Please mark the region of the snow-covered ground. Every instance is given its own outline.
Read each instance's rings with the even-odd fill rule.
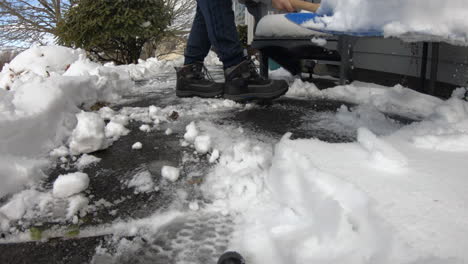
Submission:
[[[93,177],[82,172],[85,167],[99,164],[100,160],[91,152],[107,148],[130,132],[130,122],[141,122],[140,130],[145,133],[157,133],[179,137],[181,147],[191,148],[200,162],[211,164],[198,189],[202,197],[193,197],[181,191],[176,194],[182,201],[143,218],[119,219],[108,225],[87,227],[78,236],[114,235],[118,237],[141,236],[147,239],[159,235],[170,223],[183,221],[195,226],[217,225],[211,232],[224,232],[225,240],[209,239],[205,243],[215,246],[224,242],[228,249],[240,251],[250,263],[464,263],[468,261],[468,191],[468,183],[466,179],[468,146],[468,106],[465,88],[460,88],[446,101],[419,93],[401,86],[387,87],[359,82],[323,90],[286,74],[281,69],[271,75],[290,80],[291,86],[287,96],[301,101],[316,100],[340,100],[355,106],[341,106],[333,112],[321,113],[322,125],[335,132],[353,136],[356,140],[346,143],[329,143],[313,137],[296,139],[289,133],[279,137],[236,124],[216,122],[217,113],[246,111],[262,107],[254,104],[241,105],[222,99],[184,99],[177,104],[122,108],[117,111],[105,106],[96,112],[90,109],[98,102],[121,103],[123,94],[144,97],[150,92],[174,87],[174,82],[157,76],[173,75],[172,67],[180,62],[159,61],[154,59],[127,66],[101,65],[88,61],[82,51],[55,47],[36,47],[17,57],[0,75],[0,178],[1,182],[0,229],[10,235],[0,239],[0,243],[31,240],[29,234],[17,227],[22,221],[33,220],[61,206],[66,209],[54,220],[79,224],[84,216],[97,205],[90,202],[92,195],[87,189]],[[163,178],[162,183],[155,182],[149,171],[139,170],[123,185],[134,190],[135,194],[156,192],[191,177],[181,164],[164,164],[159,173]],[[65,160],[74,164],[68,173],[59,176],[49,189],[37,188],[40,181],[47,178],[46,169]],[[97,247],[95,261],[111,260],[142,245],[122,238],[113,253]],[[128,151],[141,151],[150,146],[134,141]],[[396,115],[417,121],[407,124],[389,118],[387,114]],[[134,80],[152,79],[151,84],[137,89]],[[191,249],[183,246],[187,239],[173,240],[173,248]],[[211,56],[208,65],[220,64]],[[302,126],[313,124],[304,118]]]

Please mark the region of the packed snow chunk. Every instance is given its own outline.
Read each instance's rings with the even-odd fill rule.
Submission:
[[[309,97],[320,96],[320,90],[312,83],[305,82],[300,79],[296,79],[292,85],[290,86],[288,91],[285,96],[296,97]]]
[[[170,128],[167,128],[165,132],[166,135],[171,135],[173,132],[174,131]]]
[[[140,131],[145,132],[151,132],[151,127],[149,125],[145,124],[144,124],[140,126],[139,129]]]
[[[196,151],[201,154],[205,154],[211,150],[211,140],[210,136],[206,135],[200,135],[202,136],[197,136],[195,139],[194,144]]]
[[[321,38],[313,37],[311,40],[311,42],[319,46],[325,46],[327,44],[327,40],[323,38]]]
[[[137,142],[132,145],[132,149],[137,150],[142,149],[142,143],[141,142]]]
[[[87,174],[80,172],[75,172],[77,173],[72,173],[64,175],[60,175],[55,181],[53,185],[53,195],[58,198],[64,198],[69,197],[75,194],[77,194],[87,189],[89,185],[89,178]]]
[[[67,219],[72,219],[75,215],[81,211],[81,212],[85,212],[86,205],[87,207],[89,203],[89,201],[87,198],[82,195],[74,195],[68,199],[67,215],[66,216]],[[83,216],[85,215],[80,215]]]
[[[48,154],[52,157],[56,157],[56,158],[60,157],[64,157],[68,155],[69,155],[69,149],[65,146],[60,146],[60,147],[53,150]]]
[[[400,171],[406,167],[408,162],[406,157],[392,146],[386,142],[382,139],[377,137],[376,135],[366,128],[358,128],[358,141],[365,150],[368,151],[370,164],[376,168],[376,169],[388,171],[393,171],[397,172]]]
[[[218,149],[214,149],[211,154],[209,158],[209,162],[212,163],[216,162],[219,158],[220,157],[220,153]]]
[[[129,124],[129,120],[130,121],[128,116],[119,114],[120,115],[116,115],[111,118],[110,121],[116,123],[120,124],[124,126],[127,126]]]
[[[186,132],[184,135],[184,139],[189,142],[194,142],[196,137],[198,136],[199,132],[197,127],[194,121],[193,121],[188,125],[186,127]]]
[[[115,141],[116,140],[120,138],[121,136],[125,136],[129,134],[130,132],[131,131],[123,126],[122,124],[112,121],[108,123],[105,128],[105,136],[108,138],[110,138]]]
[[[107,120],[111,120],[116,114],[114,110],[109,107],[105,106],[107,107],[102,107],[98,112],[102,119]]]
[[[162,177],[168,180],[173,182],[177,181],[180,175],[180,170],[181,169],[170,166],[163,166],[161,170],[161,173]]]
[[[82,111],[82,112],[76,115],[78,122],[77,126],[73,131],[70,143],[70,150],[73,155],[84,153],[90,153],[102,149],[106,147],[105,124],[101,117],[95,113]]]
[[[198,202],[196,201],[192,201],[194,202],[190,202],[189,205],[189,209],[193,211],[198,211],[200,207],[199,206]]]
[[[148,110],[149,114],[151,117],[156,116],[157,116],[158,112],[162,109],[153,105],[152,105],[150,106],[149,106]]]
[[[144,193],[154,191],[154,183],[150,172],[145,170],[137,173],[132,178],[128,183],[128,186],[131,187],[135,188],[135,192],[138,193]]]
[[[96,156],[85,154],[84,154],[77,160],[76,164],[75,164],[78,170],[83,170],[83,169],[88,167],[93,164],[97,163],[101,161],[101,158],[96,157]]]

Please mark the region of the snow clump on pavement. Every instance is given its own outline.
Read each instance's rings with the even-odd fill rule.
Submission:
[[[70,152],[74,155],[85,153],[90,153],[107,147],[106,145],[105,124],[99,115],[95,113],[82,111],[82,112],[76,115],[78,122],[76,127],[73,131],[70,143]]]
[[[75,194],[77,194],[87,189],[89,184],[89,178],[87,174],[80,172],[75,172],[77,173],[72,173],[64,175],[60,175],[55,181],[53,185],[53,196],[60,198],[64,198],[69,197]]]
[[[142,145],[143,146],[141,142],[137,142],[132,145],[132,149],[137,150],[142,149]]]
[[[137,173],[132,178],[128,183],[128,186],[131,187],[135,188],[135,192],[138,193],[142,193],[154,191],[154,183],[150,172],[145,170]]]
[[[180,170],[181,169],[170,166],[163,166],[161,170],[161,173],[162,177],[172,182],[174,182],[178,180],[180,175]]]
[[[75,165],[76,166],[78,170],[83,170],[83,169],[88,167],[101,161],[101,158],[96,157],[96,156],[85,154],[83,154],[77,161]]]

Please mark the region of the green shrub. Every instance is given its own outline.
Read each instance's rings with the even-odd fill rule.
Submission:
[[[71,7],[57,27],[58,42],[63,45],[78,48],[83,48],[102,61],[113,61],[119,64],[137,63],[144,45],[149,42],[155,43],[164,37],[172,19],[172,9],[165,4],[165,0],[80,0],[77,4]]]

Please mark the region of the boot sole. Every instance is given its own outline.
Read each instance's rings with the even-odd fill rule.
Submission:
[[[272,100],[277,98],[283,95],[288,91],[289,87],[285,87],[284,89],[277,91],[269,93],[249,93],[245,94],[235,95],[224,94],[224,98],[238,102],[253,100]]]
[[[208,93],[200,92],[188,91],[184,91],[176,90],[176,96],[179,97],[183,98],[190,97],[194,97],[211,98],[220,97],[222,96],[222,92],[212,92]]]

